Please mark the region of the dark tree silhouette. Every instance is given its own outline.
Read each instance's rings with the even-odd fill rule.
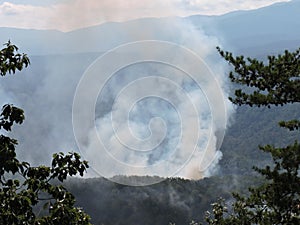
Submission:
[[[69,154],[60,153],[54,154],[51,166],[43,166],[33,167],[27,162],[22,162],[17,159],[16,152],[18,141],[2,134],[0,136],[0,224],[19,225],[30,225],[34,224],[45,225],[90,225],[90,219],[88,215],[79,208],[75,207],[75,199],[72,194],[65,189],[62,185],[56,185],[53,183],[63,182],[68,176],[72,176],[79,173],[82,176],[88,165],[86,161],[82,161],[79,154],[70,152]],[[18,53],[18,48],[9,41],[0,52],[0,73],[2,77],[8,74],[14,74],[30,64],[30,61],[26,54],[22,54]],[[22,124],[25,118],[23,110],[11,104],[7,104],[3,106],[0,116],[0,129],[10,132],[14,124]],[[36,205],[40,207],[41,202],[44,206],[43,216],[38,216],[35,209]]]
[[[244,225],[259,224],[269,225],[278,224],[300,224],[300,178],[299,174],[300,156],[300,146],[296,140],[294,143],[283,148],[277,148],[271,145],[259,147],[262,151],[270,153],[274,161],[274,165],[263,168],[253,167],[265,180],[263,184],[255,188],[249,188],[250,194],[246,197],[234,193],[235,202],[229,207],[225,206],[223,198],[214,204],[212,213],[208,212],[206,216],[206,222],[211,225],[216,224],[246,224]],[[232,53],[223,51],[219,48],[217,48],[220,54],[234,69],[229,75],[231,81],[246,87],[235,91],[235,97],[229,98],[233,103],[238,105],[261,106],[269,107],[291,103],[299,103],[300,99],[300,49],[293,52],[285,51],[284,54],[276,56],[269,56],[267,62],[260,61],[252,58],[246,58],[243,56],[234,57]],[[294,119],[290,121],[280,121],[279,125],[290,130],[298,130],[300,122]]]

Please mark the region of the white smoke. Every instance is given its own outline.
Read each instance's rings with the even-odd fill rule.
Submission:
[[[14,135],[20,140],[21,156],[26,160],[36,163],[47,163],[53,152],[76,150],[82,152],[97,172],[108,177],[116,175],[142,175],[177,176],[190,179],[195,179],[211,175],[217,167],[221,155],[218,137],[219,121],[215,121],[206,95],[213,95],[214,91],[206,93],[188,76],[177,69],[154,63],[144,63],[130,66],[116,72],[105,86],[98,98],[95,113],[95,122],[98,133],[94,134],[92,126],[86,128],[84,119],[78,123],[82,128],[79,139],[84,143],[85,149],[77,149],[72,130],[72,105],[77,86],[84,72],[97,56],[97,54],[89,55],[89,58],[82,58],[89,54],[78,55],[33,57],[31,69],[26,71],[25,77],[18,75],[1,81],[1,100],[10,100],[14,100],[15,104],[24,108],[26,115],[26,120],[23,126],[16,127]],[[177,19],[167,19],[160,22],[155,19],[155,29],[146,26],[152,23],[148,21],[138,21],[131,25],[130,29],[122,29],[116,36],[106,39],[107,45],[111,47],[111,38],[115,47],[124,43],[124,39],[118,39],[119,35],[126,38],[126,42],[148,40],[169,41],[190,49],[205,61],[212,70],[224,96],[220,101],[225,101],[227,121],[233,111],[232,106],[227,100],[227,84],[224,65],[215,48],[220,44],[217,38],[205,35],[204,31],[198,30],[185,20]],[[106,157],[101,157],[97,143],[100,135],[111,154],[118,162],[132,166],[117,170]],[[180,56],[180,52],[162,52],[160,57],[169,58],[176,66],[176,60],[188,67],[193,68],[197,66],[184,61]],[[164,99],[153,96],[133,104],[132,99],[137,99],[145,91],[156,93],[165,97]],[[86,88],[83,103],[87,104],[90,100],[92,89]],[[205,89],[213,89],[214,85],[204,78],[201,85],[205,84]],[[74,45],[74,49],[80,46],[79,42],[68,40],[66,44]],[[128,92],[122,93],[122,88],[134,81]],[[112,122],[116,125],[119,140],[110,126]],[[101,37],[102,33],[85,33],[87,37],[94,35]],[[134,146],[135,152],[119,144],[124,143],[128,146]],[[84,104],[78,111],[84,115],[86,109]],[[158,76],[148,82],[139,79],[149,79],[149,76]],[[192,113],[192,104],[197,110],[198,114]],[[206,149],[210,154],[206,154],[203,160],[203,153]],[[126,112],[125,117],[129,120],[121,120]],[[129,53],[120,53],[126,57]],[[111,120],[111,111],[115,117]],[[211,142],[207,141],[212,134]],[[52,40],[44,40],[45,44]],[[194,139],[198,139],[195,147]],[[94,175],[90,170],[89,175]],[[140,168],[144,168],[141,173]],[[164,80],[159,77],[163,76]]]
[[[213,174],[222,155],[219,149],[222,137],[218,132],[223,129],[219,117],[224,117],[226,122],[233,111],[232,105],[227,101],[226,78],[223,64],[220,58],[216,57],[217,53],[215,47],[220,44],[216,38],[207,36],[186,21],[169,19],[158,28],[163,37],[172,37],[172,41],[191,50],[207,63],[207,67],[213,70],[211,75],[204,71],[198,70],[200,83],[194,80],[182,71],[160,63],[160,58],[166,58],[175,65],[181,64],[188,68],[194,68],[198,62],[191,61],[176,48],[169,52],[162,49],[157,49],[147,42],[139,51],[133,50],[134,43],[127,48],[119,50],[114,50],[109,54],[113,55],[110,62],[102,58],[106,63],[96,62],[87,71],[83,78],[82,84],[76,92],[84,92],[84,95],[78,94],[79,103],[75,105],[75,125],[77,132],[77,138],[82,152],[87,158],[97,173],[106,177],[112,177],[118,175],[153,175],[165,177],[177,176],[189,179],[197,179]],[[96,108],[108,107],[97,114],[95,121],[81,118],[90,118],[86,114],[89,106],[93,106],[95,100],[93,96],[98,94]],[[119,60],[126,64],[107,78],[102,76],[107,73],[108,64],[117,64]],[[217,102],[224,104],[225,111],[211,112],[211,106]],[[144,57],[150,52],[157,56],[157,62],[143,62]],[[126,65],[127,58],[132,58],[131,54],[139,55],[134,57],[142,62]],[[134,30],[143,32],[142,23],[136,25]],[[223,96],[218,95],[215,82],[219,85]],[[144,34],[142,40],[153,39],[153,34],[148,36]],[[106,83],[98,91],[96,83]],[[138,41],[134,33],[128,33],[133,37],[134,41]],[[193,107],[197,110],[197,114],[193,111]],[[204,90],[210,90],[207,94]],[[215,102],[209,102],[213,98]],[[93,118],[93,112],[89,115]],[[80,107],[85,103],[85,107]]]

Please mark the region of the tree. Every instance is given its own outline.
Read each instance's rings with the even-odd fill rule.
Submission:
[[[265,180],[263,184],[254,188],[249,188],[249,196],[245,197],[235,193],[234,195],[235,201],[230,207],[226,206],[223,199],[213,204],[213,213],[207,213],[205,219],[207,223],[212,225],[219,224],[242,224],[246,225],[257,224],[271,225],[276,224],[300,224],[300,178],[299,174],[300,158],[300,145],[296,140],[294,143],[283,148],[278,148],[272,145],[262,146],[259,147],[262,151],[270,153],[275,165],[268,165],[264,168],[253,167]],[[251,58],[246,59],[242,56],[234,57],[232,53],[223,51],[219,48],[217,48],[220,54],[234,69],[229,75],[231,81],[247,88],[235,90],[235,97],[229,98],[236,105],[262,106],[268,107],[300,102],[300,48],[294,52],[285,51],[283,55],[273,56],[268,56],[268,61],[266,62]],[[298,130],[300,126],[300,121],[294,119],[290,121],[280,121],[279,125],[290,130]]]
[[[52,225],[88,225],[90,220],[89,216],[79,208],[75,207],[75,197],[60,184],[56,185],[59,182],[63,182],[68,176],[72,176],[78,174],[82,175],[88,167],[87,161],[82,161],[79,154],[71,152],[67,154],[61,152],[53,155],[52,166],[46,166],[42,165],[37,167],[30,166],[29,162],[22,162],[17,159],[16,152],[18,141],[2,134],[0,136],[0,224],[21,225],[33,224],[40,225]],[[2,77],[8,74],[14,74],[30,65],[30,61],[26,54],[22,54],[18,53],[18,48],[9,41],[0,52],[0,73]],[[0,129],[10,132],[14,124],[22,124],[25,118],[23,110],[11,104],[7,104],[3,106],[0,116]],[[40,217],[36,207],[41,207],[41,202],[43,205],[43,215]]]

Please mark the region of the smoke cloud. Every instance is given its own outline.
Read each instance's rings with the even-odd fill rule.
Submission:
[[[189,22],[176,19],[170,19],[160,24],[159,30],[161,35],[161,39],[165,41],[167,37],[171,37],[173,42],[191,49],[203,60],[207,63],[207,68],[214,70],[209,73],[203,68],[198,68],[197,72],[198,80],[194,80],[185,70],[179,70],[182,66],[188,68],[195,67],[202,62],[191,61],[178,48],[163,50],[164,42],[158,50],[151,42],[138,42],[139,48],[135,49],[136,42],[113,50],[97,60],[84,74],[76,93],[73,122],[75,127],[75,134],[83,155],[87,157],[97,174],[107,177],[113,177],[121,174],[130,175],[147,175],[168,177],[175,176],[191,179],[197,179],[213,174],[222,155],[219,150],[223,135],[217,135],[223,128],[222,123],[218,118],[223,117],[227,121],[233,111],[232,105],[227,101],[226,77],[223,64],[216,54],[215,46],[220,44],[216,38],[207,36],[201,31],[197,30]],[[131,29],[128,35],[136,41],[147,39],[145,35],[141,38],[138,32],[143,26],[143,22],[134,24],[136,29]],[[217,104],[224,104],[225,110],[211,111],[215,103],[210,100],[219,98]],[[157,61],[147,61],[144,56],[150,54],[156,56]],[[96,112],[87,112],[89,108],[93,108],[96,103]],[[165,66],[163,58],[171,63]],[[149,31],[148,39],[152,39],[153,35]],[[218,87],[222,93],[222,96],[218,95]],[[169,65],[175,65],[180,68],[175,68]],[[113,64],[121,62],[121,66]],[[129,60],[132,56],[134,60]],[[105,74],[110,74],[107,78]]]
[[[199,69],[199,82],[175,66],[181,65],[193,71],[198,65],[189,60],[189,56],[183,57],[178,47],[168,52],[154,50],[147,45],[138,53],[129,48],[124,52],[116,50],[110,54],[116,54],[115,61],[110,61],[107,67],[113,65],[118,59],[126,61],[134,52],[134,57],[142,59],[146,52],[152,51],[161,58],[169,60],[170,65],[158,62],[143,62],[130,64],[116,71],[106,81],[104,76],[106,68],[96,66],[98,77],[85,83],[84,94],[80,96],[81,105],[75,109],[75,113],[81,120],[75,121],[75,125],[80,128],[75,138],[73,133],[74,117],[73,101],[80,90],[78,86],[82,80],[97,63],[96,59],[103,53],[86,53],[71,55],[49,56],[33,56],[31,69],[27,70],[25,75],[9,76],[1,80],[1,103],[10,102],[24,108],[26,115],[24,126],[16,127],[13,135],[20,140],[20,155],[33,163],[48,163],[52,152],[75,150],[81,152],[90,162],[94,171],[89,171],[88,176],[100,175],[110,177],[121,175],[138,175],[177,176],[189,179],[197,179],[213,174],[222,155],[219,148],[223,137],[217,133],[222,129],[217,117],[224,117],[227,122],[234,111],[232,105],[226,100],[228,90],[224,64],[217,54],[215,47],[221,44],[216,37],[206,36],[203,30],[198,30],[186,20],[176,19],[164,19],[155,23],[157,34],[144,26],[152,23],[139,21],[129,30],[122,30],[120,37],[125,37],[129,40],[136,41],[153,40],[174,43],[189,49],[200,58],[211,71],[211,75]],[[226,114],[222,111],[212,112],[211,98],[224,104]],[[216,100],[217,96],[215,86],[219,86],[224,98]],[[96,108],[87,108],[96,92]],[[87,112],[91,110],[95,116],[91,121],[85,120]],[[125,41],[114,38],[114,48]],[[79,42],[68,40],[68,45],[73,44],[76,49]],[[104,89],[97,89],[96,83],[103,85]],[[108,47],[111,40],[106,39]],[[99,146],[99,137],[103,145]],[[45,40],[46,44],[52,40]]]

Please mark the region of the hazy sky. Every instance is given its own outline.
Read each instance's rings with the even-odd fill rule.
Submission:
[[[56,29],[64,31],[74,30],[75,29],[100,24],[104,22],[111,21],[117,22],[144,17],[156,17],[179,16],[185,16],[194,14],[217,15],[237,10],[246,10],[253,9],[269,5],[278,2],[285,2],[288,0],[29,0],[25,0],[0,1],[0,27],[15,27],[24,28],[47,29]]]

